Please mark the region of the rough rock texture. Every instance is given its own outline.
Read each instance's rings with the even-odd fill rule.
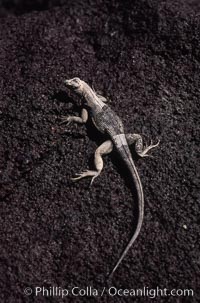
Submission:
[[[198,1],[152,1],[148,0],[102,1],[2,1],[0,12],[0,143],[0,264],[0,302],[62,302],[60,297],[35,296],[35,287],[62,287],[70,290],[75,286],[82,288],[89,286],[100,291],[104,287],[114,286],[118,289],[156,288],[179,289],[193,289],[194,297],[157,296],[154,302],[198,302],[200,281],[199,234],[199,214],[200,210],[197,192],[198,179],[197,162],[199,131],[200,67],[200,7]],[[106,282],[106,274],[111,270],[133,232],[137,221],[137,200],[126,170],[115,153],[105,158],[105,168],[100,177],[96,179],[93,186],[89,188],[89,180],[72,183],[69,178],[76,173],[93,165],[93,152],[103,139],[90,123],[86,126],[61,126],[59,118],[63,115],[80,113],[80,100],[65,89],[63,80],[78,75],[110,99],[109,104],[122,117],[127,132],[141,133],[146,141],[160,139],[160,147],[152,152],[155,158],[137,159],[136,164],[143,184],[145,196],[145,219],[140,236],[118,269],[110,282]],[[148,297],[110,296],[106,293],[101,297],[68,296],[64,302],[152,302]],[[28,297],[24,294],[25,287],[31,287],[34,293]]]

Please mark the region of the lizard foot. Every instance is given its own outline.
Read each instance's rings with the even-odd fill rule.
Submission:
[[[99,171],[86,170],[81,173],[75,174],[78,176],[70,179],[73,181],[76,181],[86,177],[92,177],[92,179],[90,185],[91,186],[94,180],[100,173],[100,171],[98,172]]]
[[[147,154],[149,150],[150,150],[158,146],[160,142],[160,140],[157,140],[159,141],[155,144],[152,144],[152,139],[151,142],[149,146],[145,147],[145,149],[140,153],[139,154],[140,157],[154,157],[152,156]]]
[[[67,123],[67,127],[73,120],[72,116],[61,116],[60,119],[61,120],[60,124]]]

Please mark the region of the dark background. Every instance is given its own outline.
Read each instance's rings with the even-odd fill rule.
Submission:
[[[155,1],[145,0],[105,1],[101,0],[91,1],[14,1],[1,1],[0,10],[0,143],[0,272],[0,302],[61,302],[61,299],[23,295],[25,288],[38,286],[47,288],[55,286],[66,288],[91,286],[100,290],[105,286],[113,285],[118,288],[129,289],[143,288],[194,289],[194,297],[157,297],[154,302],[198,302],[200,281],[199,270],[200,263],[199,246],[199,216],[197,156],[199,133],[200,61],[200,1]],[[106,283],[106,274],[112,269],[132,234],[137,221],[137,200],[126,170],[115,153],[104,158],[105,168],[90,189],[88,178],[73,184],[69,178],[83,169],[93,166],[93,153],[103,139],[89,122],[88,126],[60,125],[61,115],[80,114],[80,100],[65,89],[63,81],[76,76],[80,77],[110,99],[109,104],[120,116],[124,122],[126,131],[140,133],[146,142],[161,140],[160,147],[151,152],[154,158],[136,159],[136,164],[143,184],[145,197],[145,217],[140,236],[121,264],[110,282]],[[102,297],[67,297],[65,302],[150,302],[149,298],[113,297],[106,295]]]

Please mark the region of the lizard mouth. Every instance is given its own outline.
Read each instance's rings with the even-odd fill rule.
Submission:
[[[66,85],[67,86],[72,86],[71,80],[66,80],[64,81]]]

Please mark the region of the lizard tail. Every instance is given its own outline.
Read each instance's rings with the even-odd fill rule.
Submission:
[[[114,273],[119,265],[126,255],[130,248],[133,244],[137,238],[140,232],[143,220],[144,214],[144,196],[141,181],[134,163],[130,154],[129,148],[124,147],[126,148],[123,148],[123,153],[121,150],[120,153],[127,165],[128,169],[129,169],[131,174],[137,191],[138,201],[138,206],[139,214],[137,226],[135,232],[129,241],[123,252],[121,256],[114,267],[109,276],[110,278]],[[124,155],[122,154],[126,153],[125,157],[123,157]]]

